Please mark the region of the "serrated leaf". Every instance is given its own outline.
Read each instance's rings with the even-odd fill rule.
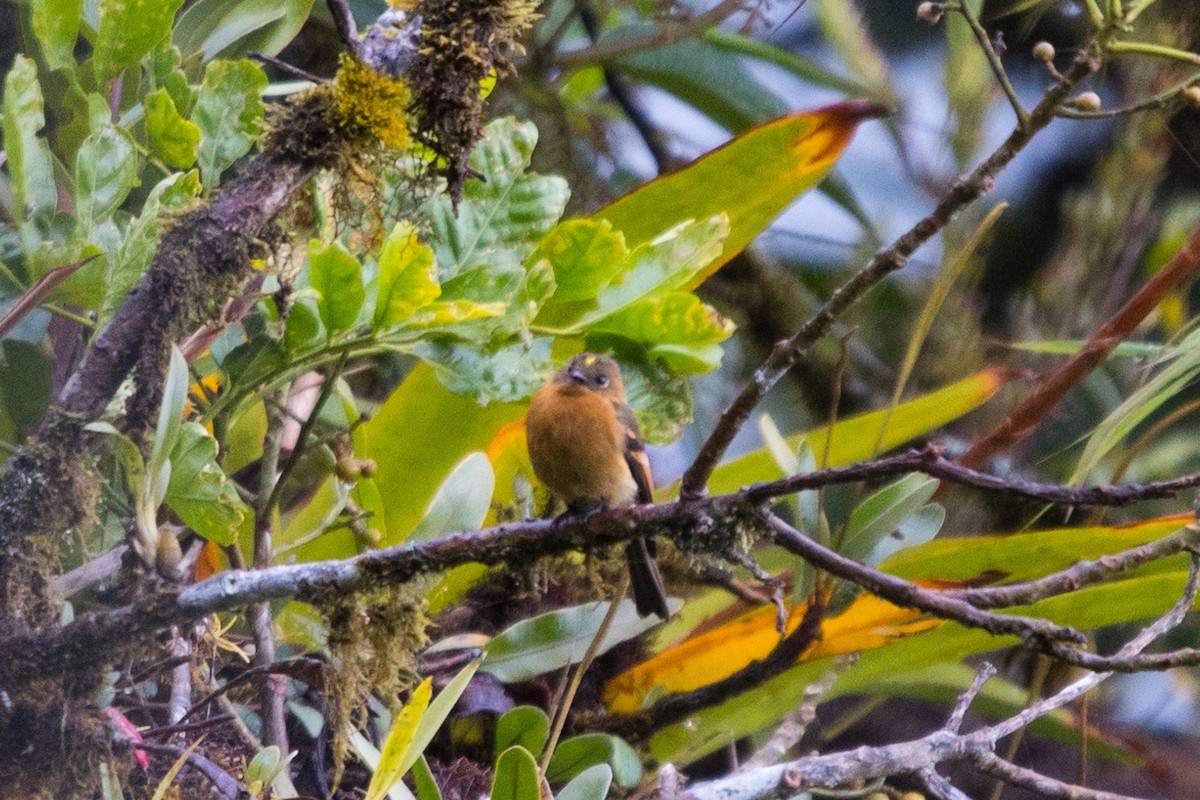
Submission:
[[[592,325],[588,335],[604,333],[618,336],[647,347],[649,358],[661,360],[675,373],[690,374],[706,372],[719,366],[721,351],[719,347],[715,348],[716,363],[712,363],[712,348],[732,335],[734,326],[714,309],[700,301],[696,296],[686,292],[672,291],[641,299]]]
[[[178,440],[171,453],[170,478],[163,501],[195,532],[218,545],[227,546],[235,542],[239,528],[251,512],[238,495],[234,486],[217,463],[218,443],[199,423],[190,421],[183,423]]]
[[[349,329],[354,325],[366,296],[362,278],[362,268],[357,259],[337,240],[325,245],[314,239],[309,244],[309,260],[311,271],[311,284],[320,296],[319,305],[320,317],[330,335]]]
[[[554,302],[575,301],[590,301],[618,275],[629,255],[622,232],[613,230],[611,223],[605,220],[573,219],[559,223],[542,237],[529,259],[532,262],[546,261],[552,266],[555,285]]]
[[[170,166],[183,169],[191,167],[196,161],[196,151],[201,139],[201,131],[197,125],[181,115],[166,88],[160,88],[143,97],[146,129],[152,151]]]
[[[530,396],[540,385],[550,365],[552,340],[548,337],[538,337],[527,343],[519,342],[492,350],[459,343],[431,341],[418,342],[412,349],[415,354],[434,367],[439,380],[454,393],[472,395],[481,403],[486,404],[494,401],[511,402]]]
[[[47,64],[52,70],[72,67],[75,63],[74,48],[78,35],[83,6],[82,0],[30,0],[31,24],[34,35],[38,41]]]
[[[437,278],[433,252],[418,240],[416,228],[408,222],[396,223],[384,244],[379,257],[377,291],[373,328],[384,329],[406,321],[413,312],[430,304],[440,296],[441,290]]]
[[[608,602],[594,602],[549,612],[516,623],[492,639],[485,648],[486,658],[481,669],[505,683],[517,683],[580,661],[595,637],[608,611]],[[596,656],[601,655],[621,642],[636,637],[658,623],[657,617],[639,617],[632,600],[622,600],[606,636],[600,643]],[[683,604],[678,598],[669,598],[669,606],[673,614]]]
[[[221,173],[248,152],[261,127],[263,108],[261,94],[269,82],[260,66],[244,58],[238,61],[213,61],[208,63],[191,118],[203,134],[196,154],[205,190],[211,191],[218,183]]]
[[[690,381],[685,377],[671,374],[660,365],[639,363],[627,364],[622,369],[629,404],[641,429],[642,438],[649,444],[662,445],[668,444],[678,439],[683,427],[692,422],[692,397]]]
[[[514,746],[503,752],[497,760],[489,800],[540,800],[541,792],[541,781],[536,763],[529,752],[518,746]]]
[[[98,84],[105,84],[121,70],[136,65],[142,57],[169,37],[175,14],[184,0],[99,0],[100,23],[95,44],[94,60]]]
[[[569,190],[563,178],[526,173],[537,138],[537,128],[531,123],[520,123],[510,117],[493,121],[486,126],[483,138],[470,155],[470,167],[483,175],[483,180],[467,180],[456,216],[450,200],[441,194],[428,202],[425,208],[431,219],[437,259],[444,280],[470,267],[487,266],[502,270],[520,266],[531,250],[538,236],[550,229],[565,210]]]

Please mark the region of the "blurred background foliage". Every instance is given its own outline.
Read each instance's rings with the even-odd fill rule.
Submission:
[[[211,542],[200,555],[199,577],[253,556],[254,486],[275,423],[292,443],[278,499],[273,563],[334,558],[540,512],[519,426],[525,401],[558,361],[586,346],[619,355],[665,500],[720,412],[778,340],[790,335],[879,247],[907,228],[1010,131],[1013,117],[968,26],[957,14],[934,27],[894,0],[692,4],[548,0],[510,75],[488,90],[487,124],[461,202],[410,185],[422,153],[368,154],[340,174],[318,178],[285,217],[249,295],[255,306],[178,369],[148,465],[117,444],[98,467],[107,479],[95,526],[70,538],[63,570],[90,563],[126,539],[123,520],[140,515],[178,522]],[[710,483],[713,491],[857,459],[935,435],[952,453],[999,421],[1036,375],[1079,346],[1200,225],[1200,106],[1175,103],[1122,117],[1057,120],[902,273],[866,297],[777,387]],[[148,268],[160,228],[236,173],[280,101],[310,85],[263,54],[323,79],[335,75],[341,48],[327,7],[308,1],[113,2],[0,2],[6,172],[0,174],[0,311],[90,256],[5,334],[0,365],[0,446],[11,451],[39,420],[85,346]],[[959,490],[935,498],[936,481],[908,478],[889,485],[793,498],[787,512],[845,553],[915,579],[1037,575],[1166,534],[1180,526],[1178,502],[1075,515]],[[758,742],[834,663],[838,672],[816,747],[896,738],[901,714],[871,714],[886,701],[927,719],[971,680],[960,659],[1001,646],[988,636],[848,595],[837,598],[820,650],[771,683],[656,734],[648,748],[656,761],[696,762],[692,775],[726,771],[721,749]],[[465,566],[420,589],[444,647],[464,636],[490,653],[480,673],[503,688],[488,696],[470,674],[456,684],[470,711],[504,712],[494,730],[460,723],[441,758],[466,752],[517,786],[547,740],[536,705],[559,670],[580,658],[601,624],[592,601],[596,564],[572,561],[503,577]],[[1167,299],[1131,342],[1080,384],[1035,435],[991,465],[992,471],[1039,480],[1093,483],[1170,478],[1200,469],[1196,448],[1196,295],[1190,283]],[[668,581],[687,597],[680,615],[653,633],[632,613],[618,614],[585,707],[633,710],[650,694],[722,678],[677,640],[710,627],[733,639],[728,671],[772,642],[774,616],[738,617],[748,608],[691,576],[684,557],[667,554]],[[1091,36],[1084,3],[1073,0],[975,2],[1020,98],[1030,107],[1051,80],[1033,45],[1049,41],[1064,61]],[[1095,632],[1101,646],[1176,597],[1184,564],[1170,560],[1032,611]],[[1192,670],[1120,683],[1095,714],[1146,730],[1194,731],[1198,703]],[[454,701],[393,717],[388,698],[373,701],[370,731],[349,743],[362,761],[451,781],[444,763],[428,765],[410,743],[424,713],[444,721]],[[1107,108],[1130,105],[1195,76],[1195,64],[1129,55],[1107,60],[1091,86]],[[589,754],[546,775],[588,798],[639,783],[641,765],[620,739],[560,744]],[[771,136],[810,137],[829,118],[786,114],[857,97],[894,109],[883,122],[838,127],[836,167],[815,143],[789,149]],[[1200,29],[1190,0],[1158,0],[1138,22],[1139,38],[1187,50],[1200,46]],[[989,684],[985,713],[1009,713],[1042,685],[1059,679],[1016,650],[1006,681]],[[294,602],[276,610],[284,653],[328,648],[326,623],[314,608]],[[1103,726],[1092,746],[1130,791],[1145,790],[1145,755]],[[293,679],[288,702],[296,736],[322,744],[318,691]],[[813,587],[804,563],[767,549],[758,559],[789,582],[794,613]],[[1079,719],[1061,713],[1034,730],[1041,742],[1079,743]],[[107,699],[128,710],[157,696],[151,680]],[[112,585],[101,583],[71,597],[79,609],[106,604]],[[323,788],[318,756],[294,771],[303,786]],[[382,13],[381,3],[351,0],[360,29]],[[1030,757],[1041,768],[1070,757],[1046,743]],[[230,657],[245,631],[207,636]],[[1178,781],[1184,769],[1170,748],[1155,751]],[[253,699],[239,698],[235,709],[259,732]],[[632,192],[661,174],[665,195]],[[280,774],[259,763],[260,785]],[[863,650],[853,667],[832,659]]]

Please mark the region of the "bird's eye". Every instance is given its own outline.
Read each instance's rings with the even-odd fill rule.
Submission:
[[[598,386],[604,387],[608,385],[609,379],[607,375],[602,374],[597,376],[596,381]]]

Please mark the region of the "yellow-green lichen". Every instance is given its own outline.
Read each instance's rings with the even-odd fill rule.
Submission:
[[[331,123],[344,131],[349,139],[372,136],[388,147],[398,150],[406,149],[411,142],[405,110],[409,97],[408,88],[402,80],[382,74],[350,56],[343,56],[340,68],[334,80],[333,96],[329,111]]]

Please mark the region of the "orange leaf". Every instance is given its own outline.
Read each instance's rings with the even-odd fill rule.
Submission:
[[[661,687],[668,693],[688,692],[726,678],[755,661],[765,658],[782,638],[775,627],[776,608],[768,604],[735,620],[684,641],[615,677],[604,688],[603,699],[610,712],[630,713],[641,707],[643,699],[654,688]],[[901,608],[872,595],[864,594],[856,599],[844,612],[823,622],[820,640],[805,652],[800,661],[879,647],[897,638],[914,634],[941,625],[941,620],[922,619],[919,611]],[[807,604],[797,604],[790,609],[786,632],[794,631],[802,619]]]
[[[860,121],[887,113],[883,107],[869,101],[851,100],[783,117],[757,126],[683,168],[649,182],[597,212],[593,217],[607,220],[624,235],[628,247],[634,247],[687,220],[705,219],[724,213],[728,215],[731,229],[720,256],[693,279],[688,289],[695,287],[741,250],[766,227],[799,195],[817,184],[825,176],[852,137]]]

